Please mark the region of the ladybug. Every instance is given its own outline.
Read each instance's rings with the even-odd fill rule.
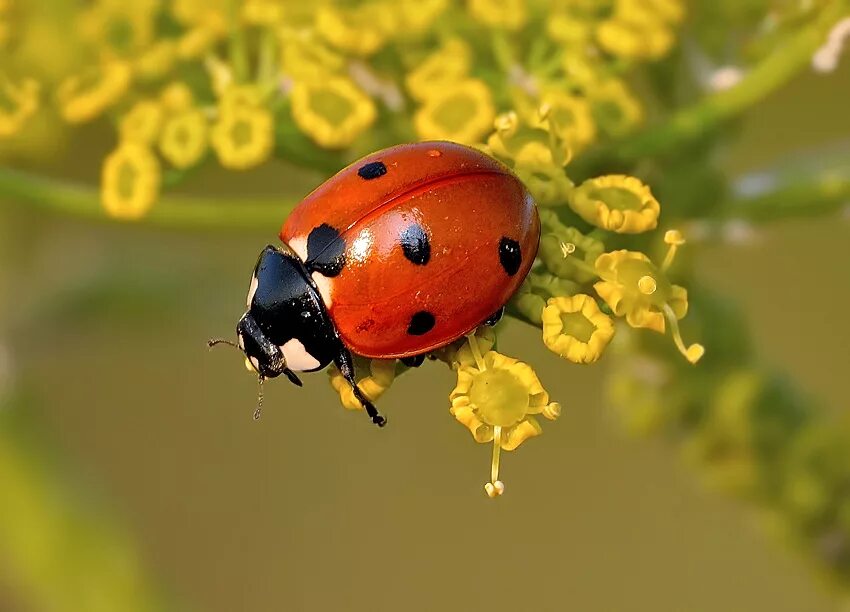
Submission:
[[[313,372],[334,363],[374,422],[380,426],[386,422],[355,382],[352,354],[379,359],[400,359],[409,365],[419,365],[428,353],[449,344],[499,316],[507,302],[522,283],[534,261],[539,244],[540,224],[537,209],[527,189],[507,167],[476,149],[449,142],[423,142],[386,148],[351,164],[310,193],[290,214],[279,233],[282,244],[264,247],[251,277],[246,311],[236,325],[238,344],[261,381],[284,374],[296,385],[302,385],[295,372]]]

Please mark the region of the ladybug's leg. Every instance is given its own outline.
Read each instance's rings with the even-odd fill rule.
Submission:
[[[418,355],[402,358],[400,360],[406,367],[416,368],[422,365],[425,359],[425,354]]]
[[[503,306],[500,308],[483,322],[483,325],[492,326],[496,325],[501,319],[504,313],[505,307]]]
[[[382,428],[386,423],[386,419],[380,415],[377,409],[359,388],[356,382],[352,356],[350,352],[345,348],[341,348],[335,360],[335,364],[342,375],[351,386],[355,397],[361,402],[373,423]]]

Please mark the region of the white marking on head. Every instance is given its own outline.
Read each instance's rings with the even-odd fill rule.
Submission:
[[[293,338],[288,341],[280,347],[286,361],[286,365],[290,370],[297,371],[304,371],[316,369],[322,364],[309,353],[301,342],[297,339]]]
[[[289,241],[288,245],[295,253],[301,260],[303,262],[307,260],[307,236],[298,236]]]
[[[326,308],[330,308],[332,303],[332,294],[333,280],[330,278],[323,275],[316,271],[311,275],[314,282],[315,282]]]
[[[258,359],[253,356],[249,358],[249,360],[254,369],[258,372],[260,371],[260,367]]]
[[[254,297],[258,287],[258,279],[255,273],[252,277],[250,284],[246,302],[247,307],[250,308]]]

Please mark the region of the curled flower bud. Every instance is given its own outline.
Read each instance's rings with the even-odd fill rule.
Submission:
[[[622,233],[638,233],[656,228],[660,210],[660,206],[648,187],[636,178],[623,175],[608,175],[587,180],[571,192],[569,203],[571,208],[586,221],[606,230]]]
[[[544,343],[551,351],[572,362],[585,364],[597,361],[613,336],[615,330],[612,320],[600,310],[595,300],[588,295],[581,294],[570,297],[556,297],[549,300],[542,314],[543,336]]]
[[[111,61],[101,66],[67,78],[59,85],[56,95],[62,117],[70,123],[83,123],[96,117],[120,99],[128,89],[131,79],[130,65],[122,61]]]
[[[505,489],[499,478],[500,450],[514,450],[527,439],[543,432],[534,415],[540,414],[549,419],[556,419],[560,413],[560,404],[549,402],[549,397],[531,367],[526,364],[492,351],[482,355],[473,337],[469,345],[475,358],[475,365],[462,365],[458,370],[457,385],[450,395],[452,415],[469,430],[478,443],[493,443],[490,480],[485,488],[489,496],[494,497]]]

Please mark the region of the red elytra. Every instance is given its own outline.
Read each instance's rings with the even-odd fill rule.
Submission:
[[[308,237],[317,227],[328,226],[344,243],[341,267],[328,277],[315,270],[312,274],[342,341],[354,353],[371,358],[402,358],[426,353],[448,344],[475,329],[509,300],[527,275],[537,253],[540,231],[539,217],[534,202],[525,187],[507,167],[476,149],[448,142],[425,142],[392,147],[372,154],[348,166],[309,194],[292,212],[281,229],[280,238],[306,262]]]

